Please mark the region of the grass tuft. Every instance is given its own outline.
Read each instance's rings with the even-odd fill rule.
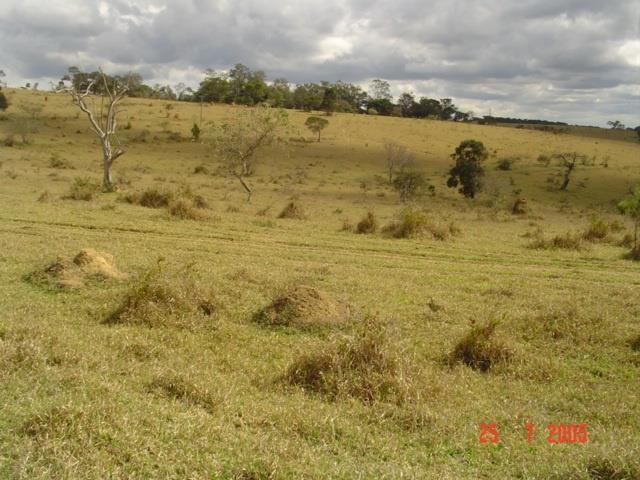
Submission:
[[[506,362],[511,359],[513,354],[512,349],[507,346],[501,341],[494,338],[495,331],[498,324],[496,321],[491,321],[482,326],[475,326],[461,339],[456,344],[450,356],[450,363],[460,362],[474,369],[486,372],[491,368],[497,364]]]
[[[357,224],[356,229],[356,233],[361,234],[372,234],[376,232],[378,227],[378,223],[377,220],[372,212],[368,212],[362,220]]]

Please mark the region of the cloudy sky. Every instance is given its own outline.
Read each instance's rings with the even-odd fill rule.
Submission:
[[[389,80],[396,95],[404,91],[434,97],[453,97],[459,106],[474,113],[548,119],[605,126],[607,120],[618,119],[630,126],[640,125],[640,0],[107,0],[2,0],[0,8],[0,68],[7,74],[6,81],[12,86],[59,78],[71,64],[90,70],[100,66],[109,72],[139,71],[148,83],[185,83],[196,87],[205,68],[224,69],[237,62],[266,71],[269,78],[284,77],[293,82],[343,80],[366,86],[373,77]]]

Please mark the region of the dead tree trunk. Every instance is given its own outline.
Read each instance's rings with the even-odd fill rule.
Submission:
[[[118,105],[126,96],[129,87],[114,85],[110,87],[105,75],[101,73],[105,91],[107,103],[105,113],[103,104],[98,112],[93,110],[87,105],[86,99],[92,94],[92,90],[96,83],[94,78],[83,92],[72,86],[65,89],[71,96],[74,104],[78,106],[82,112],[86,114],[92,129],[100,141],[103,155],[103,176],[102,185],[103,191],[114,191],[114,184],[111,175],[111,168],[116,159],[125,153],[120,146],[116,136],[117,125]]]

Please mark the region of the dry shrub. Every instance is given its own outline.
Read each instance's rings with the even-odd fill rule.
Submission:
[[[122,199],[127,203],[140,205],[149,208],[159,208],[168,207],[174,197],[173,193],[168,191],[160,190],[154,187],[152,187],[140,192],[136,192],[125,195]]]
[[[49,202],[52,198],[52,196],[48,190],[45,190],[45,191],[41,193],[37,200],[38,202],[43,203]]]
[[[100,186],[88,177],[76,177],[73,182],[67,195],[62,198],[68,199],[86,201],[92,200],[98,192],[100,188]]]
[[[377,220],[372,212],[368,212],[364,218],[357,224],[356,229],[356,233],[361,234],[372,234],[376,232],[378,227],[378,223]]]
[[[498,324],[496,321],[491,321],[482,326],[474,326],[463,338],[458,341],[450,355],[450,363],[460,362],[474,369],[484,372],[488,371],[494,365],[507,362],[513,357],[513,351],[503,341],[495,338],[495,331]]]
[[[452,221],[448,224],[434,219],[425,210],[414,210],[408,209],[401,212],[398,219],[385,227],[383,231],[394,238],[415,238],[428,237],[438,240],[446,240],[453,236],[459,235],[460,230]]]
[[[316,352],[302,355],[290,365],[283,379],[287,384],[295,385],[309,391],[319,393],[333,399],[344,397],[352,397],[367,403],[378,401],[390,401],[400,404],[410,397],[412,390],[407,372],[411,370],[404,364],[402,353],[390,339],[388,330],[384,324],[375,318],[365,318],[353,336],[333,339]]]
[[[344,219],[341,227],[340,231],[349,232],[353,232],[355,231],[355,227],[354,226],[349,219]]]
[[[135,281],[130,287],[119,307],[106,319],[104,323],[144,325],[150,327],[163,327],[174,326],[179,328],[194,329],[198,327],[210,327],[214,326],[213,317],[219,307],[210,290],[202,288],[192,277],[191,266],[184,267],[173,275],[167,274],[160,260],[157,266]]]
[[[205,175],[210,173],[208,168],[204,165],[199,165],[195,167],[193,173],[196,174],[205,174]]]
[[[640,261],[640,248],[635,248],[637,249],[633,249],[624,255],[624,258],[634,261]]]
[[[49,163],[49,167],[57,169],[74,169],[73,165],[67,160],[59,156],[58,154],[54,153],[50,158]]]
[[[638,335],[631,339],[629,343],[632,350],[640,352],[640,334],[638,334]]]
[[[204,218],[203,213],[199,211],[196,202],[192,199],[180,198],[171,202],[168,210],[171,216],[181,219],[192,220],[200,220]]]
[[[602,242],[607,240],[609,236],[610,227],[605,221],[600,218],[594,217],[585,231],[583,232],[582,237],[585,240],[591,242]]]
[[[278,218],[303,220],[307,218],[306,214],[302,206],[296,200],[292,200],[287,204],[278,216]]]
[[[176,374],[157,376],[149,385],[149,389],[166,397],[178,400],[204,409],[209,412],[213,412],[215,407],[221,402],[209,390],[194,383]]]
[[[288,288],[283,294],[277,296],[272,302],[254,315],[254,321],[268,325],[276,325],[291,326],[303,328],[329,326],[343,324],[349,320],[352,314],[350,306],[335,300],[329,294],[305,285],[299,285]]]
[[[528,210],[527,203],[526,199],[522,198],[517,198],[514,203],[512,207],[512,214],[517,215],[522,215],[526,214]]]
[[[581,251],[587,249],[587,247],[584,243],[581,235],[569,232],[562,235],[557,235],[549,239],[545,239],[542,235],[536,238],[528,245],[529,248],[534,249],[546,250],[553,249],[561,249]]]
[[[592,458],[587,465],[587,472],[590,478],[594,480],[636,480],[640,479],[640,471],[630,465],[625,465],[621,464],[621,460],[617,459],[615,462],[606,458]]]
[[[126,278],[125,274],[119,271],[115,265],[113,256],[107,253],[99,252],[89,249],[83,249],[72,259],[61,255],[53,262],[43,269],[32,272],[26,278],[33,283],[60,288],[75,288],[82,287],[87,280],[104,280],[113,279],[120,280]]]

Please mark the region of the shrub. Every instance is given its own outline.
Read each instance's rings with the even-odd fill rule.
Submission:
[[[455,164],[449,172],[450,177],[447,182],[447,187],[454,188],[460,186],[459,192],[466,197],[473,198],[482,187],[481,178],[484,174],[482,163],[487,159],[489,154],[482,142],[475,140],[465,140],[459,145],[451,156],[455,160]]]
[[[15,146],[16,143],[15,138],[13,135],[8,135],[4,138],[3,143],[5,147],[11,147]]]
[[[502,342],[494,338],[495,331],[498,324],[496,321],[491,321],[483,326],[474,326],[455,346],[450,356],[450,363],[460,362],[472,368],[485,372],[489,370],[494,365],[508,361],[512,356],[512,351]]]
[[[169,212],[171,216],[176,217],[180,219],[199,220],[203,218],[203,214],[198,210],[193,200],[184,198],[180,198],[171,202],[169,206]]]
[[[194,174],[208,174],[209,172],[208,168],[204,165],[199,165],[194,168]]]
[[[371,234],[377,232],[378,224],[376,218],[372,212],[368,212],[364,218],[357,224],[356,229],[356,233],[361,234]]]
[[[166,327],[170,326],[189,329],[204,326],[213,327],[211,318],[218,309],[218,305],[210,291],[201,287],[192,277],[191,267],[188,266],[178,271],[173,275],[169,275],[162,267],[163,262],[159,261],[157,266],[132,283],[121,303],[112,314],[107,317],[104,323],[117,324],[131,324],[144,325],[150,327]]]
[[[319,393],[333,399],[341,397],[352,397],[367,403],[390,400],[400,404],[409,397],[411,390],[406,366],[402,361],[402,355],[395,344],[391,342],[388,330],[381,322],[374,318],[369,317],[364,319],[353,337],[335,338],[316,352],[304,354],[292,363],[284,376],[284,381],[309,391]]]
[[[52,168],[61,169],[72,169],[73,167],[68,160],[65,159],[61,157],[56,153],[54,153],[50,158],[49,162],[49,166]]]
[[[161,208],[169,206],[174,197],[172,192],[160,190],[154,187],[152,187],[141,192],[131,193],[124,197],[124,201],[128,203],[141,205],[141,206],[149,208]]]
[[[0,91],[0,111],[2,111],[6,110],[9,106],[9,104],[6,97],[4,93]]]
[[[547,155],[542,154],[538,156],[537,161],[537,162],[546,167],[547,167],[550,165],[551,161],[551,157]]]
[[[341,227],[340,231],[349,232],[354,232],[355,230],[355,228],[351,221],[348,219],[344,219]]]
[[[522,215],[527,213],[527,203],[526,199],[522,198],[517,198],[514,203],[512,207],[512,213],[515,215]]]
[[[504,171],[508,171],[512,170],[512,165],[516,162],[516,158],[511,157],[507,157],[507,158],[500,159],[497,164],[497,169],[500,170]]]
[[[193,141],[198,142],[200,138],[201,130],[199,126],[194,122],[193,127],[192,125],[191,132]]]
[[[586,249],[586,246],[584,245],[582,236],[569,232],[568,232],[563,235],[556,235],[550,239],[546,239],[541,236],[535,239],[529,244],[529,248],[546,250],[551,249],[563,249],[580,251]]]
[[[301,219],[306,219],[306,215],[302,207],[296,200],[292,200],[287,204],[278,216],[278,218],[298,219],[303,220]]]
[[[89,201],[93,199],[99,190],[100,188],[99,184],[93,181],[88,177],[75,177],[68,193],[64,198],[75,200]]]
[[[415,238],[427,236],[437,240],[445,240],[452,236],[460,233],[460,229],[452,222],[447,225],[441,222],[436,221],[424,210],[405,209],[400,214],[398,219],[385,227],[383,231],[394,238]]]
[[[427,187],[427,183],[423,173],[414,171],[403,171],[396,174],[392,181],[392,184],[395,190],[399,193],[401,201],[405,203],[410,200],[417,197],[422,194]]]
[[[582,237],[584,240],[592,242],[597,242],[606,240],[609,234],[609,225],[603,220],[601,218],[593,217],[588,228],[583,232]]]

